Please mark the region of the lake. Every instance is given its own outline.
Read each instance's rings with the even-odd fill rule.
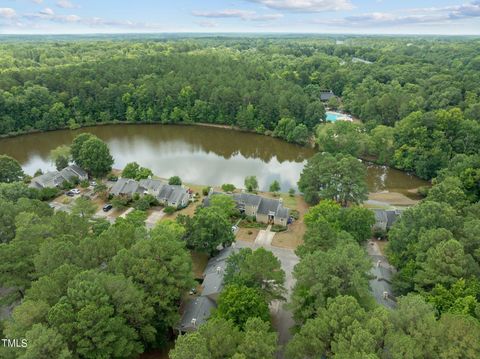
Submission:
[[[127,163],[135,161],[142,166],[150,168],[158,177],[167,178],[176,175],[180,176],[184,182],[205,185],[220,185],[224,183],[232,183],[238,187],[243,187],[244,177],[251,175],[257,176],[261,190],[268,190],[269,184],[274,180],[278,180],[283,191],[293,188],[298,188],[296,184],[307,159],[315,154],[315,150],[287,143],[272,137],[220,128],[199,126],[151,125],[122,125],[89,127],[73,131],[67,130],[30,134],[12,138],[0,139],[0,154],[6,154],[18,159],[27,174],[32,175],[37,169],[48,170],[55,169],[49,158],[49,152],[61,144],[69,145],[76,135],[83,132],[89,132],[104,140],[108,145],[115,160],[114,168],[122,169]],[[368,165],[368,188],[373,192],[386,190],[410,195],[408,190],[424,185],[426,182],[403,172],[385,167]]]

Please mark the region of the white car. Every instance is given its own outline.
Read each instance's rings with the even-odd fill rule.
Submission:
[[[70,192],[76,195],[80,194],[80,190],[78,189],[72,189]]]

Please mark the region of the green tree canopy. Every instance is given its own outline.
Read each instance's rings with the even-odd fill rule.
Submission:
[[[218,298],[218,308],[214,315],[221,319],[230,320],[241,328],[244,329],[249,318],[258,318],[266,322],[270,322],[270,314],[267,302],[263,295],[256,289],[247,287],[242,285],[232,284],[225,287]]]
[[[248,192],[254,192],[258,190],[258,181],[256,177],[257,176],[249,176],[245,178],[244,182],[245,188],[246,188]]]
[[[282,299],[285,291],[284,284],[285,278],[285,274],[281,267],[280,261],[275,257],[273,253],[262,248],[257,249],[253,251],[247,247],[230,256],[227,261],[227,265],[224,278],[225,284],[234,284],[243,285],[251,288],[255,288],[262,292],[268,301],[275,299]]]
[[[22,180],[25,175],[19,163],[13,158],[9,156],[5,155],[0,155],[0,183],[10,183]]]
[[[206,207],[197,211],[193,218],[186,218],[186,240],[189,247],[201,252],[213,254],[219,245],[228,246],[232,244],[234,240],[234,235],[231,228],[231,224],[224,213],[220,212],[217,208]]]
[[[95,177],[102,177],[106,175],[111,171],[114,161],[110,153],[108,146],[101,140],[95,137],[92,137],[83,143],[79,155],[79,162],[75,162],[90,174]]]
[[[63,145],[61,145],[50,151],[50,157],[52,161],[55,165],[56,169],[60,171],[69,165],[71,158],[71,151],[69,146]]]
[[[317,310],[326,305],[327,299],[342,295],[350,295],[356,298],[364,305],[369,305],[368,273],[372,265],[370,259],[366,257],[362,248],[354,242],[340,243],[335,247],[325,252],[318,251],[305,255],[295,268],[293,274],[297,281],[292,294],[292,306],[295,317],[299,323],[304,323],[307,319],[315,317]]]
[[[307,164],[302,172],[298,185],[301,192],[303,192],[306,201],[311,204],[316,204],[322,199],[331,199],[340,203],[345,206],[350,203],[362,203],[367,197],[366,174],[366,170],[362,163],[350,155],[337,154],[336,156],[326,153],[318,153],[308,160]]]
[[[179,176],[172,176],[174,177],[170,177],[168,183],[171,185],[182,185],[182,181]]]

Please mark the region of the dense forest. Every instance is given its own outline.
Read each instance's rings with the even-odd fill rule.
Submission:
[[[340,107],[363,122],[358,131],[374,138],[373,143],[365,153],[377,160],[430,179],[456,154],[478,154],[480,107],[480,43],[478,39],[431,38],[341,37],[342,42],[335,42],[336,37],[270,38],[161,38],[149,37],[142,39],[125,37],[76,39],[67,37],[30,41],[7,38],[0,44],[0,134],[6,135],[35,130],[49,130],[119,121],[135,122],[188,123],[196,122],[235,125],[239,128],[277,136],[292,142],[306,144],[317,125],[325,120],[325,108],[320,99],[320,90],[332,90],[342,101],[329,101],[328,106],[335,108]]]
[[[310,208],[303,218],[305,227],[301,244],[294,251],[300,260],[291,273],[295,280],[287,307],[295,320],[291,340],[281,349],[270,323],[269,304],[285,297],[285,274],[278,259],[268,250],[241,250],[227,262],[224,292],[220,293],[218,309],[197,331],[179,337],[169,354],[172,359],[209,358],[274,358],[279,349],[289,358],[479,358],[480,348],[480,40],[473,38],[342,37],[217,37],[186,38],[145,36],[18,38],[5,36],[0,43],[0,132],[3,136],[107,123],[197,123],[226,124],[306,145],[314,140],[319,151],[307,162],[298,186]],[[20,164],[5,155],[0,158],[0,284],[9,290],[0,304],[18,303],[10,320],[0,322],[0,334],[12,338],[25,338],[32,344],[20,350],[0,349],[1,358],[129,358],[154,348],[165,348],[179,319],[179,304],[194,284],[190,249],[214,255],[219,245],[230,245],[234,240],[231,226],[238,211],[229,196],[212,197],[211,206],[160,223],[150,230],[145,227],[146,213],[138,209],[112,223],[95,217],[96,206],[81,198],[74,202],[71,213],[56,212],[45,202],[53,193],[27,188]],[[432,187],[420,189],[424,199],[406,210],[389,231],[378,234],[389,239],[384,254],[397,270],[391,282],[398,301],[391,311],[375,302],[369,284],[372,261],[363,247],[372,236],[373,212],[360,204],[368,197],[364,167],[358,157],[395,167],[432,180]],[[108,174],[113,161],[105,144],[82,134],[72,143],[72,160],[100,178]],[[325,107],[343,110],[359,120],[325,123]],[[322,104],[319,93],[330,88],[338,98]],[[100,169],[97,153],[104,153]]]

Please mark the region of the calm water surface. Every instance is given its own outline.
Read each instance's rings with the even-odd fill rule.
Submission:
[[[63,144],[69,145],[74,137],[81,132],[91,132],[107,143],[115,160],[114,168],[122,169],[128,162],[136,161],[142,166],[150,168],[158,176],[166,178],[176,175],[180,176],[185,182],[199,184],[220,185],[224,183],[232,183],[239,187],[243,187],[244,178],[249,175],[256,175],[261,189],[266,191],[273,180],[279,180],[283,191],[295,187],[307,159],[315,154],[315,150],[293,145],[271,137],[216,128],[196,126],[146,125],[108,125],[81,129],[74,131],[67,130],[33,134],[0,140],[0,154],[7,154],[17,159],[22,165],[26,173],[31,175],[38,169],[48,170],[54,168],[49,158],[49,152],[54,148]],[[368,166],[368,184],[371,191],[387,190],[405,193],[409,190],[425,184],[422,180],[399,171],[379,166]]]

